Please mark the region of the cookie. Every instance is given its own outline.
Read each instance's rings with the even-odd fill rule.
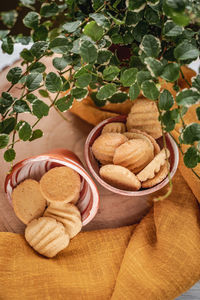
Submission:
[[[114,154],[113,161],[115,165],[119,165],[123,166],[127,168],[135,174],[139,172],[152,160],[154,156],[154,152],[152,147],[149,142],[148,142],[144,139],[133,139],[124,143],[117,148]]]
[[[56,167],[51,169],[43,175],[40,181],[40,189],[43,196],[50,202],[62,202],[66,203],[76,201],[79,197],[81,182],[79,174],[72,169],[68,167]]]
[[[13,206],[15,213],[20,220],[25,224],[27,224],[34,219],[39,217],[43,215],[46,205],[47,205],[46,200],[41,193],[40,188],[40,186],[38,182],[32,179],[27,179],[18,185],[17,185],[12,194],[12,200]]]
[[[160,169],[158,173],[151,179],[145,180],[147,181],[142,182],[142,188],[150,188],[158,184],[163,181],[166,177],[168,173],[168,165],[166,161],[165,163]]]
[[[82,227],[81,216],[79,211],[77,207],[74,205],[70,203],[64,204],[66,203],[51,203],[49,207],[45,210],[44,216],[46,217],[50,217],[55,219],[59,222],[63,224],[67,233],[68,233],[70,238],[72,238],[80,232]]]
[[[102,164],[106,164],[113,163],[113,156],[117,147],[118,147],[122,144],[128,140],[123,134],[117,133],[108,133],[108,132],[99,136],[94,142],[92,146],[92,151],[96,159],[102,163]]]
[[[70,241],[69,236],[65,231],[64,225],[58,222],[54,219],[46,217],[41,217],[41,218],[33,220],[27,226],[25,232],[25,238],[30,245],[35,250],[39,253],[47,257],[53,257],[59,252],[68,246],[69,242]]]
[[[154,138],[150,135],[143,131],[142,131],[135,129],[131,128],[133,129],[130,129],[130,133],[138,134],[142,134],[142,135],[147,137],[152,143],[154,147],[154,155],[157,155],[160,151],[160,147]]]
[[[128,115],[126,124],[128,131],[133,128],[144,131],[151,135],[152,137],[156,139],[162,136],[162,131],[160,121],[158,120],[159,114],[157,107],[155,102],[148,99],[142,98],[135,100],[130,112]]]
[[[154,146],[150,139],[146,136],[140,133],[129,132],[125,132],[124,134],[129,140],[132,139],[144,139],[148,142],[150,147],[151,147],[153,152],[154,152]]]
[[[113,165],[109,164],[111,165],[106,165],[100,168],[100,171],[99,171],[101,178],[109,184],[119,189],[121,189],[131,191],[135,191],[140,189],[141,185],[140,181],[137,178],[133,173],[126,168],[118,165]]]
[[[125,124],[121,122],[113,122],[111,123],[106,124],[103,128],[102,133],[102,134],[107,132],[116,133],[124,133],[126,130]]]
[[[138,174],[137,173],[137,178],[142,182],[146,181],[146,180],[154,178],[155,174],[159,172],[160,168],[165,164],[166,160],[166,153],[167,153],[167,159],[170,155],[170,153],[168,149],[166,149],[166,152],[165,154],[165,149],[162,149],[146,167]]]

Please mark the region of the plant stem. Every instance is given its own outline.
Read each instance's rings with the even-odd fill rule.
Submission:
[[[51,107],[53,106],[54,108],[58,113],[65,121],[70,122],[70,120],[63,115],[59,109],[55,106],[54,102],[51,98],[50,96],[48,97],[51,102],[50,108]]]
[[[182,76],[182,77],[188,85],[189,87],[193,87],[192,86],[189,82],[185,77],[182,70],[181,69],[180,67],[180,72]]]

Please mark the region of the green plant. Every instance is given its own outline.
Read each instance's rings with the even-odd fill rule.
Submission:
[[[197,0],[115,0],[111,1],[95,0],[63,0],[59,1],[29,0],[20,0],[16,10],[1,13],[1,20],[9,29],[0,31],[3,51],[12,54],[15,43],[21,43],[26,46],[31,40],[33,44],[29,51],[26,47],[21,53],[22,63],[22,68],[18,67],[9,70],[7,76],[10,86],[7,91],[3,91],[0,100],[1,121],[0,126],[0,148],[6,148],[4,155],[5,161],[13,161],[15,157],[14,145],[20,140],[29,141],[42,137],[43,132],[35,127],[43,117],[47,116],[50,109],[54,107],[61,113],[69,109],[75,99],[80,101],[88,95],[88,87],[98,90],[90,95],[97,106],[103,106],[107,100],[113,103],[122,102],[129,98],[133,101],[138,97],[140,91],[148,98],[156,101],[159,110],[163,133],[172,131],[178,122],[182,121],[182,127],[179,138],[178,146],[184,156],[184,162],[187,167],[193,169],[200,161],[200,126],[197,122],[200,118],[200,106],[196,110],[196,122],[185,125],[184,116],[190,106],[198,103],[200,99],[200,74],[193,78],[192,85],[185,79],[187,84],[187,89],[180,92],[177,81],[180,76],[184,76],[180,67],[191,62],[199,57],[200,37],[200,7]],[[23,8],[28,12],[23,20],[24,25],[30,30],[30,36],[24,36],[20,34],[13,36],[12,29],[17,19],[18,14]],[[41,61],[42,57],[54,55],[54,52],[61,55],[51,60],[56,71],[45,74],[46,67]],[[161,84],[160,78],[173,84],[173,89],[178,93],[175,99],[167,89],[160,92]],[[31,124],[18,118],[25,112],[32,114],[36,117],[35,123]],[[17,84],[21,89],[21,95],[17,100],[12,94],[12,88]],[[122,60],[118,51],[123,46],[129,51]],[[183,144],[191,145],[185,153],[182,149]],[[48,105],[41,98],[49,98],[52,104]],[[64,97],[59,96],[62,91],[68,91]],[[39,99],[34,93],[37,89],[40,95]],[[49,92],[54,94],[53,100]],[[172,108],[175,102],[177,108]]]

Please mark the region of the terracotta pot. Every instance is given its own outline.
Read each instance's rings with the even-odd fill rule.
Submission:
[[[14,166],[12,172],[8,174],[5,180],[5,191],[7,195],[9,201],[12,206],[12,199],[11,195],[13,190],[19,183],[28,178],[31,178],[39,181],[43,174],[49,170],[54,167],[61,166],[66,166],[71,168],[78,172],[81,178],[81,187],[80,198],[77,205],[81,213],[83,226],[89,223],[95,216],[98,210],[99,206],[99,194],[96,186],[94,182],[88,173],[87,173],[78,157],[72,152],[66,149],[55,149],[46,154],[44,154],[28,158],[21,161]]]

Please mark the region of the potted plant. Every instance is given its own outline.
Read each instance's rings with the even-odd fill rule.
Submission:
[[[176,123],[182,122],[179,138],[176,142],[184,158],[185,165],[193,171],[199,179],[200,177],[193,169],[200,161],[200,107],[196,108],[196,119],[190,124],[185,124],[184,116],[188,109],[200,101],[200,75],[193,77],[190,83],[184,75],[182,67],[199,58],[200,36],[200,9],[197,1],[187,0],[126,0],[114,0],[110,1],[96,0],[89,1],[85,0],[46,1],[40,0],[20,0],[16,10],[1,13],[1,20],[8,29],[0,30],[0,37],[2,41],[2,50],[8,54],[12,54],[15,42],[25,45],[20,55],[22,59],[21,66],[12,68],[8,71],[7,76],[10,86],[7,91],[2,91],[0,102],[1,121],[0,126],[0,148],[5,148],[4,159],[11,163],[15,158],[14,145],[19,141],[31,141],[42,137],[43,133],[40,129],[35,128],[42,118],[48,116],[50,108],[55,108],[61,113],[67,111],[72,105],[74,100],[82,101],[89,93],[96,106],[103,106],[108,101],[112,103],[121,103],[129,99],[133,101],[142,93],[145,97],[156,102],[159,114],[165,146],[165,132],[171,132],[175,127]],[[24,9],[26,13],[23,22],[24,26],[30,30],[29,35],[25,36],[21,34],[13,35],[13,30],[18,16]],[[55,72],[45,73],[46,66],[40,60],[47,56],[51,56]],[[28,113],[34,115],[36,119],[34,124],[30,124],[19,117],[24,113]],[[17,100],[12,93],[12,89],[17,84],[21,90],[21,95]],[[187,89],[181,90],[178,83],[180,78],[184,79]],[[48,105],[42,98],[48,98],[52,102]],[[27,50],[26,46],[29,42],[33,42],[31,48]],[[185,152],[181,147],[185,144],[189,146]],[[172,89],[163,88],[168,82]],[[39,91],[40,97],[35,95],[35,91]],[[56,53],[58,57],[52,55]]]

